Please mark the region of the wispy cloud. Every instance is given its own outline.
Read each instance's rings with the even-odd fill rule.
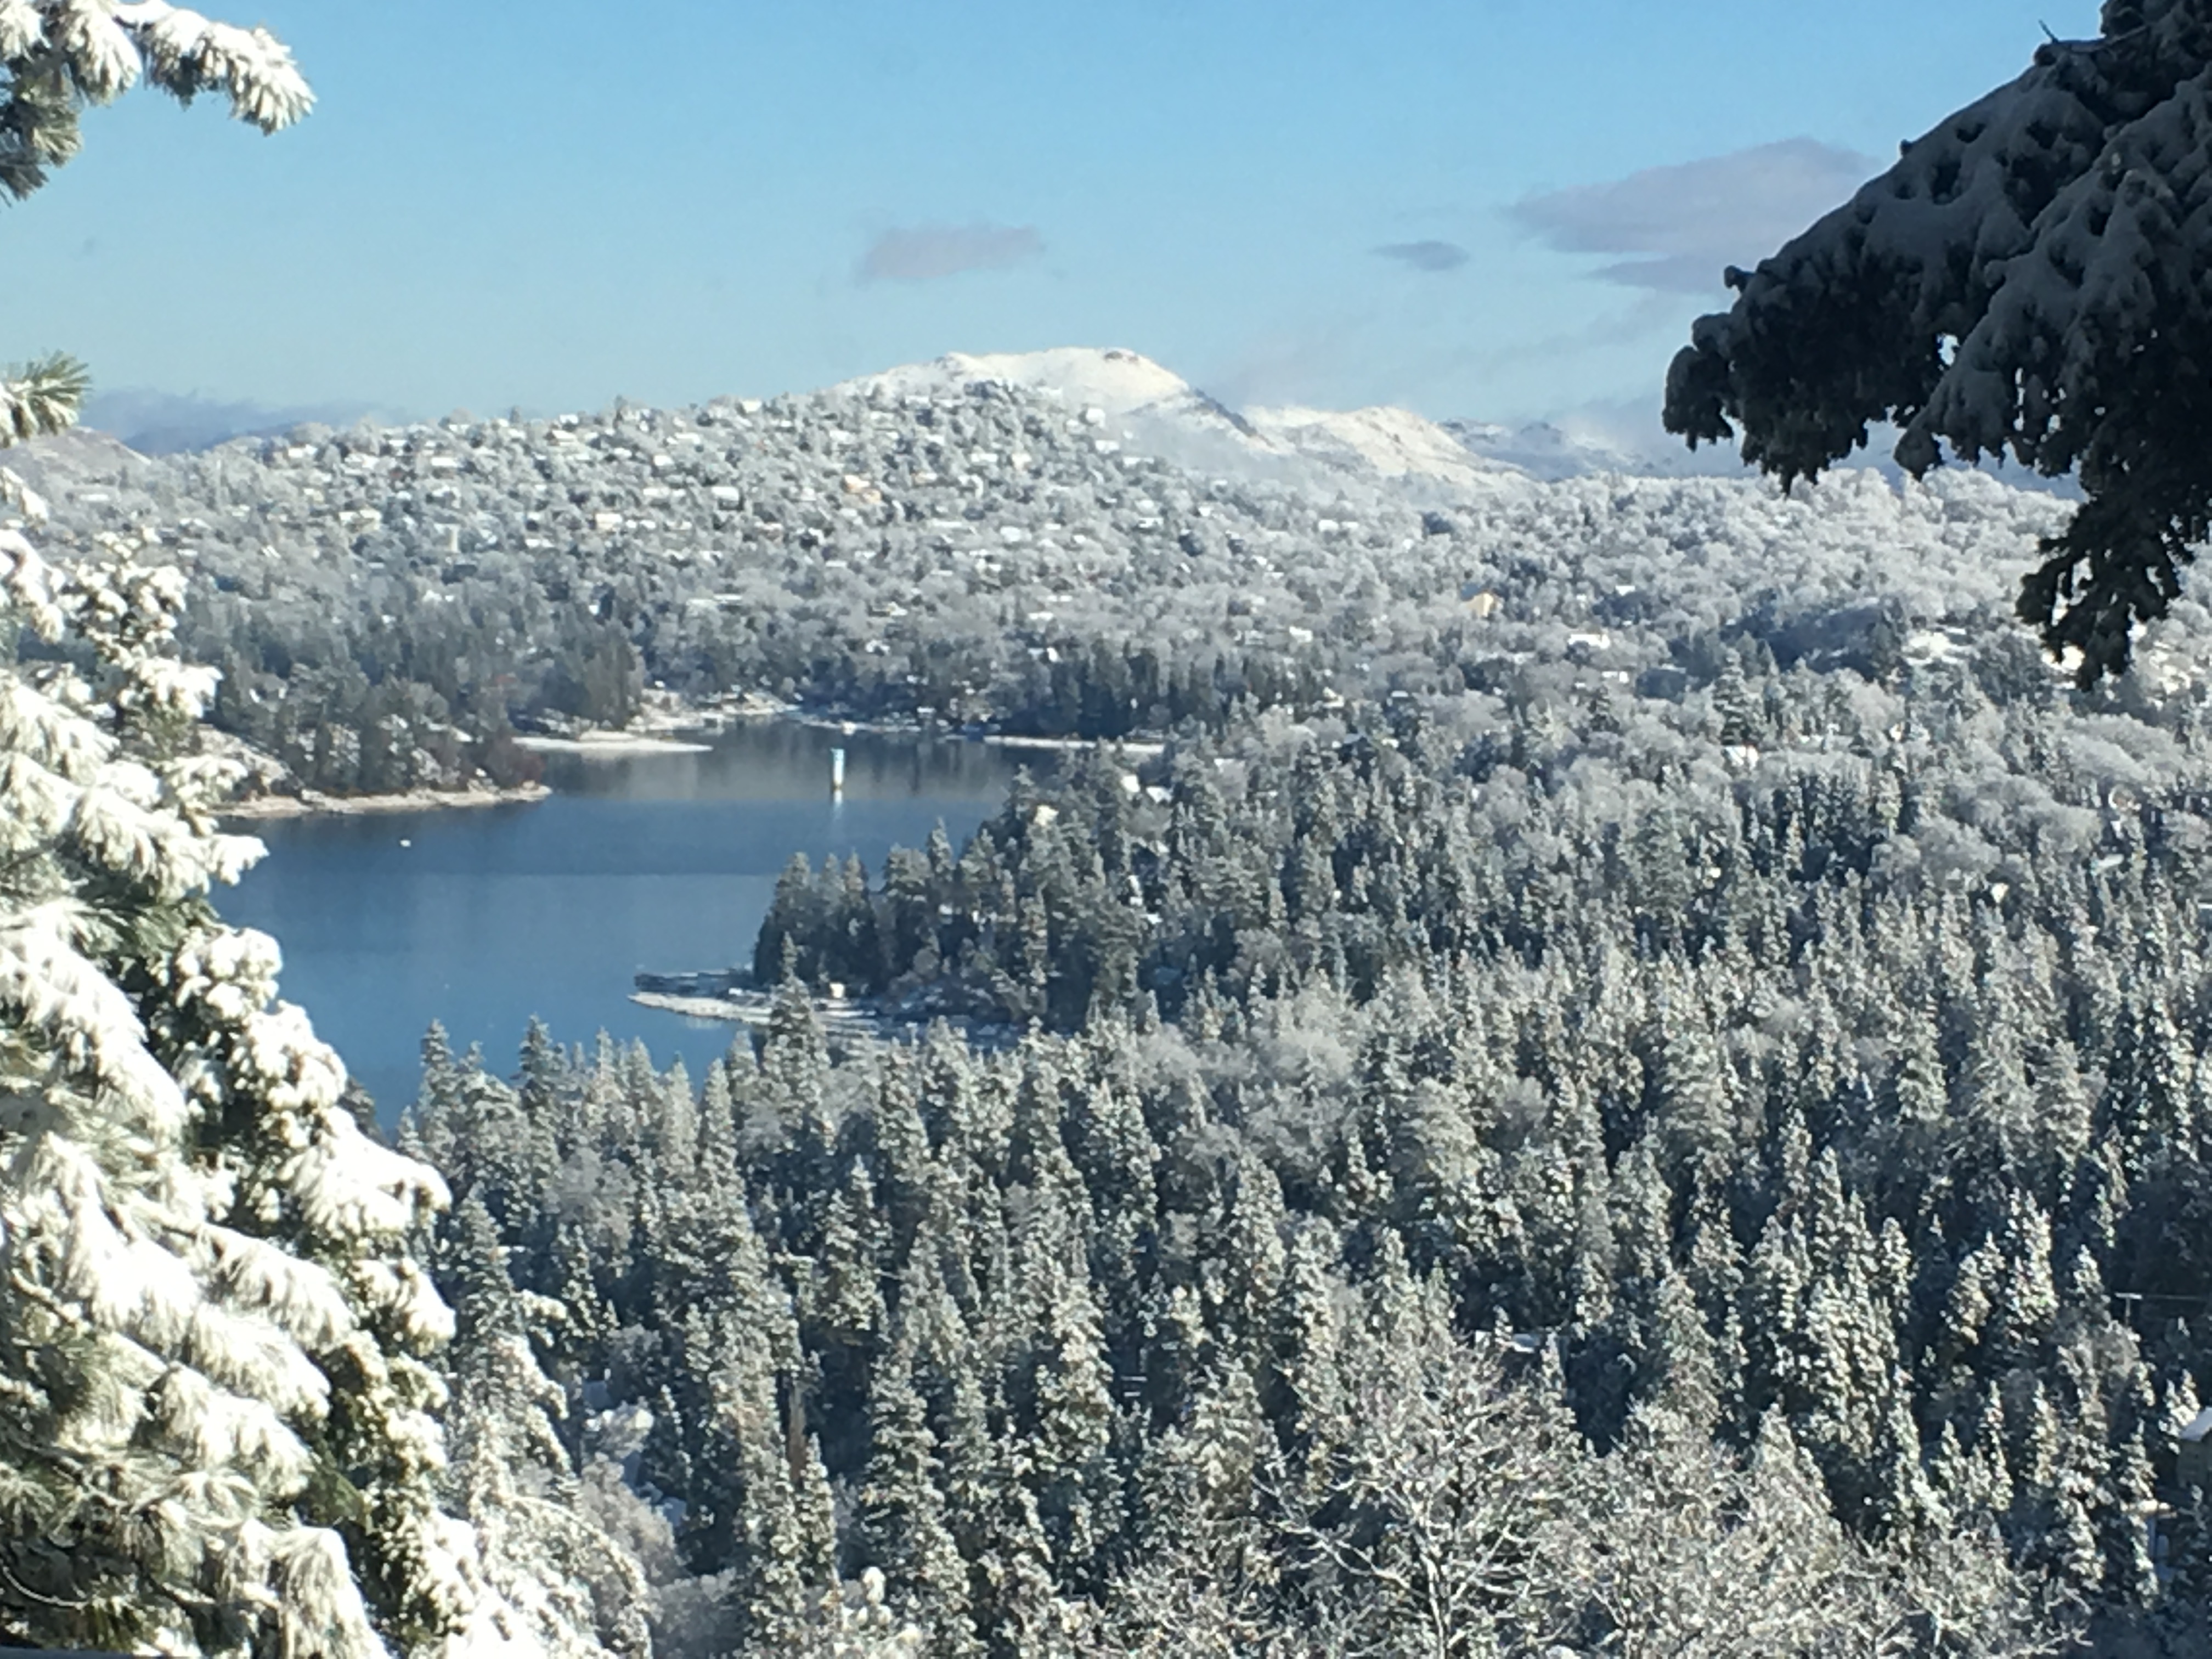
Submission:
[[[1044,244],[1037,230],[1032,226],[1005,226],[980,222],[967,226],[929,225],[895,228],[880,234],[862,256],[858,273],[861,281],[931,281],[978,270],[1000,269],[1016,265],[1042,254]]]
[[[1382,245],[1371,250],[1376,255],[1399,262],[1421,272],[1444,273],[1464,265],[1470,257],[1467,249],[1455,244],[1438,239]]]
[[[1663,293],[1705,294],[1721,287],[1721,272],[1727,264],[1752,265],[1847,197],[1881,164],[1854,152],[1802,137],[1681,164],[1649,168],[1620,179],[1524,198],[1508,210],[1516,221],[1553,248],[1567,253],[1628,255],[1591,273],[1606,282]]]

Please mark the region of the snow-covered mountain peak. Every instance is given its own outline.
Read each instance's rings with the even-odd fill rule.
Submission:
[[[1474,453],[1443,428],[1408,410],[1387,406],[1336,412],[1293,405],[1237,411],[1148,357],[1127,349],[1069,347],[1023,353],[954,354],[848,381],[832,390],[851,395],[945,396],[983,381],[1014,386],[1056,400],[1077,420],[1097,423],[1099,442],[1125,441],[1192,470],[1266,476],[1322,489],[1355,479],[1408,481],[1451,491],[1485,490],[1525,475],[1519,467]]]
[[[1515,427],[1483,421],[1456,419],[1442,423],[1443,433],[1466,451],[1542,479],[1553,480],[1604,472],[1666,476],[1725,470],[1723,464],[1713,459],[1698,467],[1686,451],[1659,454],[1626,447],[1610,436],[1589,430],[1570,430],[1545,421]]]
[[[949,353],[928,362],[901,366],[843,383],[831,390],[858,394],[876,391],[898,396],[954,393],[977,381],[994,381],[1056,396],[1073,409],[1096,408],[1112,418],[1196,397],[1192,387],[1172,371],[1136,352],[1117,348],[1066,347],[1018,353]]]

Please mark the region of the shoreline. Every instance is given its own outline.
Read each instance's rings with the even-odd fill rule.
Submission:
[[[916,721],[857,720],[796,708],[736,716],[739,719],[787,719],[809,727],[850,735],[862,734],[923,739],[933,741],[978,743],[988,746],[1060,753],[1085,751],[1100,744],[1125,751],[1134,759],[1151,759],[1164,752],[1167,739],[1163,736],[1136,734],[1121,738],[1097,738],[1036,736],[938,724],[926,725]]]
[[[1065,754],[1091,749],[1098,742],[1125,751],[1133,761],[1153,758],[1164,750],[1164,739],[1149,737],[1101,739],[1029,736],[910,722],[853,720],[796,706],[753,707],[662,712],[641,730],[587,730],[569,737],[535,734],[518,736],[517,744],[533,752],[592,760],[712,752],[713,744],[691,739],[711,736],[734,725],[787,720],[822,730],[920,741],[975,743],[996,748]],[[548,784],[538,783],[502,789],[473,787],[453,790],[418,789],[383,794],[335,795],[307,789],[295,795],[265,794],[225,804],[215,816],[246,823],[317,816],[358,816],[538,803],[556,793]]]
[[[826,1042],[839,1047],[870,1041],[918,1040],[939,1020],[972,1045],[987,1048],[1000,1047],[1019,1034],[1015,1029],[957,1015],[908,1014],[889,1012],[870,1000],[812,994],[808,998],[817,1023]],[[629,995],[630,1003],[694,1021],[706,1021],[763,1030],[774,1016],[775,993],[731,985],[718,995],[636,989]],[[662,983],[690,977],[714,979],[719,975],[669,976]]]
[[[1103,744],[1110,749],[1118,749],[1135,758],[1153,758],[1164,752],[1164,739],[1132,737],[1119,738],[1053,738],[988,732],[980,738],[982,743],[994,746],[1063,753],[1084,751]]]
[[[573,738],[536,735],[517,736],[517,745],[532,752],[574,756],[590,758],[626,758],[641,755],[710,752],[711,745],[653,733],[632,731],[586,731]]]
[[[551,796],[551,787],[541,783],[518,786],[509,789],[416,790],[385,794],[337,796],[306,790],[297,796],[263,796],[227,804],[216,813],[222,819],[264,821],[313,816],[361,816],[461,808],[535,804]]]

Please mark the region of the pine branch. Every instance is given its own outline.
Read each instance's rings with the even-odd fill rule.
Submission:
[[[0,381],[0,447],[68,429],[74,423],[89,386],[88,374],[82,363],[64,355],[58,354],[16,368]]]
[[[3,59],[9,72],[6,97],[0,103],[0,192],[12,199],[23,199],[46,183],[52,169],[72,159],[82,147],[77,94],[65,63],[57,52],[43,46]]]
[[[233,115],[270,134],[301,119],[311,111],[314,98],[289,50],[264,27],[247,29],[209,20],[197,12],[171,6],[163,0],[129,0],[115,8],[116,17],[142,48],[148,79],[187,104],[202,91],[220,90],[229,95]]]

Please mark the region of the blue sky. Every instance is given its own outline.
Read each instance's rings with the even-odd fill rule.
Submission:
[[[2094,0],[1773,5],[1770,0],[1134,1],[1080,8],[1041,0],[810,0],[810,3],[261,0],[257,15],[208,10],[268,25],[293,46],[320,99],[308,122],[274,138],[147,94],[89,117],[85,155],[5,218],[13,276],[5,356],[72,349],[103,384],[281,406],[366,405],[396,415],[553,410],[802,389],[944,352],[1120,344],[1146,353],[1232,402],[1398,403],[1430,415],[1520,419],[1656,407],[1660,376],[1692,316],[1725,301],[1718,265],[1753,262],[1944,114],[2024,68],[2045,24],[2068,37],[2094,33]]]

